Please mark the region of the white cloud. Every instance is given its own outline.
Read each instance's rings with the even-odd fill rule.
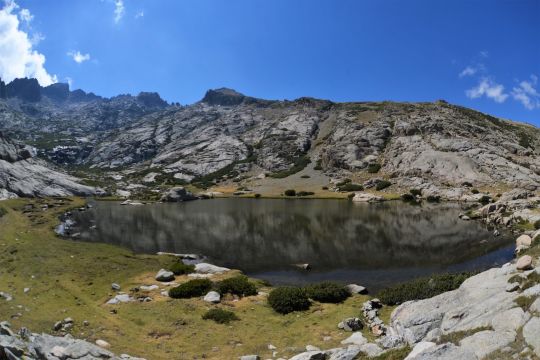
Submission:
[[[136,19],[143,17],[144,17],[144,11],[140,11],[136,13],[134,17]]]
[[[123,0],[116,0],[115,3],[114,18],[114,22],[117,23],[121,20],[125,13],[125,9]]]
[[[486,58],[490,57],[489,56],[489,52],[484,50],[485,51],[480,51],[480,53],[479,53],[481,57]]]
[[[22,20],[20,21],[27,23],[25,24],[29,24],[32,21],[34,17],[30,12],[28,9],[22,9],[19,13],[19,18]]]
[[[535,87],[538,82],[538,77],[534,74],[530,76],[530,81],[525,80],[520,82],[518,86],[513,88],[511,94],[513,98],[517,101],[521,102],[524,107],[530,110],[532,110],[536,108],[540,108],[540,94]]]
[[[84,62],[90,60],[90,54],[83,54],[79,51],[71,51],[66,54],[69,56],[77,63],[79,63],[79,64]]]
[[[48,74],[44,66],[46,60],[44,55],[33,49],[33,44],[31,39],[28,34],[19,28],[20,22],[19,17],[22,18],[27,15],[22,15],[20,10],[17,14],[18,5],[13,1],[6,1],[3,8],[0,11],[0,77],[5,81],[9,82],[16,78],[27,77],[36,78],[43,87],[51,84],[57,82],[56,76]]]
[[[493,100],[498,103],[503,103],[507,99],[509,95],[504,92],[504,86],[495,82],[487,77],[480,79],[478,85],[466,91],[467,98],[475,99],[484,96],[488,98]]]
[[[476,68],[469,66],[467,66],[459,75],[460,79],[462,77],[468,76],[471,76],[475,74],[476,74],[477,70]]]

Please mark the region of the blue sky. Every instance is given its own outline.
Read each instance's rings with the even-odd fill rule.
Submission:
[[[70,79],[72,86],[106,96],[143,91],[157,91],[167,100],[188,104],[200,100],[207,89],[226,86],[255,97],[274,99],[291,99],[310,96],[338,101],[369,100],[428,101],[442,99],[506,118],[540,124],[540,0],[459,0],[447,1],[427,0],[395,1],[309,0],[16,0],[17,7],[10,11],[19,17],[18,30],[27,34],[33,50],[43,56],[41,78],[47,75],[51,79],[65,82]],[[4,63],[0,68],[0,76],[7,77],[2,73],[12,65]]]

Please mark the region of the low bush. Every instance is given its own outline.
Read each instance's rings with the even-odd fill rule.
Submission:
[[[423,299],[432,297],[447,291],[453,290],[457,288],[468,278],[475,274],[470,272],[464,272],[462,273],[434,275],[430,277],[414,279],[412,281],[400,284],[384,289],[378,293],[377,297],[385,304],[390,305],[400,304],[407,301]]]
[[[536,220],[533,224],[534,228],[538,230],[539,228],[540,230],[540,220]],[[1,209],[0,212],[1,214]]]
[[[295,194],[298,196],[310,196],[315,194],[314,192],[308,191],[300,191]]]
[[[376,163],[373,163],[368,165],[368,170],[367,168],[368,173],[378,173],[381,168],[381,165]]]
[[[284,194],[286,195],[284,196],[296,196],[296,191],[292,189],[287,189],[289,190],[285,190]]]
[[[217,283],[217,291],[223,295],[227,293],[240,296],[252,296],[257,294],[257,289],[255,285],[251,282],[250,282],[246,276],[241,275],[225,279]]]
[[[338,190],[342,192],[361,191],[363,190],[363,186],[358,184],[352,183],[349,182],[340,186],[338,186]]]
[[[388,181],[384,180],[380,180],[376,185],[376,190],[379,191],[380,191],[392,185],[392,183]]]
[[[416,200],[415,196],[409,193],[406,193],[401,195],[401,200],[405,202],[412,202],[416,201]]]
[[[420,189],[411,189],[410,192],[410,194],[414,196],[418,196],[418,197],[422,195],[422,190]]]
[[[350,292],[345,289],[343,285],[331,282],[322,282],[322,283],[311,285],[305,288],[308,296],[308,297],[316,301],[324,303],[340,303],[347,299],[350,295]]]
[[[472,189],[471,192],[473,194],[478,194],[479,192],[480,191],[476,189]]]
[[[277,313],[286,314],[295,311],[301,311],[308,310],[311,304],[305,290],[298,287],[293,287],[286,286],[273,289],[268,296],[268,303]]]
[[[301,176],[299,177],[301,178],[305,178],[303,179],[310,178],[310,176],[308,175],[303,175]]]
[[[169,296],[172,298],[189,298],[201,296],[205,295],[212,287],[212,282],[207,279],[193,279],[169,290]]]
[[[440,200],[440,196],[430,195],[426,197],[426,200],[429,202],[435,203],[433,202],[439,202]]]
[[[261,196],[261,194],[259,193],[255,193],[254,196],[256,198],[260,198]]]
[[[7,210],[4,209],[6,208],[0,207],[0,218],[7,214]]]
[[[473,185],[472,183],[468,182],[463,182],[461,185],[465,187],[472,187]]]
[[[239,320],[239,319],[236,314],[230,311],[225,310],[218,308],[213,308],[205,313],[202,317],[202,319],[207,320],[212,320],[220,324],[227,324],[231,322],[231,321],[235,321]]]
[[[195,265],[187,265],[180,261],[175,261],[168,269],[176,275],[182,275],[186,274],[193,273],[195,269]]]
[[[322,190],[328,190],[328,186],[324,186],[323,185]]]
[[[491,202],[491,200],[490,196],[486,195],[482,196],[478,201],[480,203],[484,205],[485,205]]]

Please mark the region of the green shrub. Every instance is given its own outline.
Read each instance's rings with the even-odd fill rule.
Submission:
[[[254,196],[256,198],[260,198],[261,196],[261,194],[259,193],[255,193]]]
[[[342,192],[361,191],[363,190],[363,186],[358,184],[352,183],[349,182],[340,186],[338,186],[338,190]]]
[[[303,179],[310,178],[310,176],[308,175],[303,175],[301,176],[299,177],[301,178],[305,178]]]
[[[461,185],[465,187],[472,187],[473,185],[472,183],[468,182],[463,182]]]
[[[232,321],[236,321],[239,320],[235,313],[219,308],[213,308],[205,313],[202,317],[202,319],[207,320],[212,320],[220,324],[227,324]]]
[[[472,189],[471,192],[473,194],[478,194],[479,192],[480,191],[476,189]]]
[[[337,183],[336,182],[336,187],[338,187],[338,188],[346,184],[352,182],[350,181],[352,180],[347,178],[343,180]]]
[[[309,196],[314,195],[314,192],[308,191],[300,191],[296,193],[296,196]]]
[[[414,279],[414,280],[387,288],[379,292],[377,296],[384,304],[391,305],[400,304],[407,301],[423,299],[432,297],[447,291],[453,290],[459,287],[466,279],[475,273],[464,272],[463,273],[434,275],[430,277]]]
[[[310,298],[316,301],[324,303],[340,303],[347,299],[350,295],[350,292],[345,289],[342,285],[336,283],[330,282],[322,282],[322,283],[311,285],[306,287],[306,291],[309,297]]]
[[[297,287],[284,286],[273,289],[268,296],[268,303],[277,313],[286,314],[295,311],[303,311],[309,309],[311,304],[307,295],[304,289]]]
[[[406,193],[401,195],[401,200],[405,202],[412,202],[416,201],[416,200],[415,196],[409,193]]]
[[[411,189],[410,192],[411,195],[418,197],[422,195],[422,190],[420,189]]]
[[[5,208],[1,207],[0,208],[0,218],[7,214],[7,210]]]
[[[491,202],[491,200],[490,196],[486,195],[482,196],[478,201],[480,203],[484,205],[485,205]]]
[[[287,189],[289,190],[285,190],[284,194],[286,195],[284,196],[294,196],[296,195],[296,191],[292,189]]]
[[[376,190],[379,191],[380,191],[392,185],[392,183],[388,181],[384,180],[380,180],[376,185]]]
[[[169,296],[172,298],[188,298],[202,296],[212,289],[212,282],[207,279],[193,279],[169,290]]]
[[[535,300],[536,299],[535,297],[522,295],[514,300],[515,303],[525,311],[527,311]]]
[[[324,186],[323,185],[322,190],[328,190],[328,186]]]
[[[533,224],[535,229],[538,229],[536,230],[540,229],[540,220],[536,220]],[[1,210],[0,212],[1,214]]]
[[[439,202],[440,200],[440,196],[430,195],[428,196],[427,196],[426,200],[429,202]]]
[[[378,173],[381,168],[381,165],[376,163],[373,163],[368,165],[368,170],[367,168],[368,173]]]
[[[217,283],[217,291],[223,295],[227,293],[240,296],[252,296],[257,294],[257,289],[255,285],[251,282],[250,282],[246,276],[241,275],[225,279]]]
[[[168,269],[176,275],[180,275],[187,274],[194,272],[196,266],[192,265],[187,265],[180,261],[175,261]]]

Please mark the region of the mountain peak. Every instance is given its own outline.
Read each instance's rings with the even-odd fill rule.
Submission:
[[[225,88],[221,88],[217,89],[212,89],[207,91],[202,101],[210,105],[218,105],[229,106],[238,105],[242,103],[247,97],[233,89]]]

